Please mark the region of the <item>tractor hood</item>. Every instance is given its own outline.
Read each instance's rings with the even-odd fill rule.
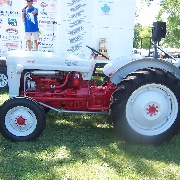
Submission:
[[[21,51],[14,50],[16,51],[12,51],[8,52],[7,60],[6,64],[8,65],[6,66],[12,66],[21,70],[22,71],[25,69],[32,69],[51,70],[71,71],[85,72],[89,72],[92,71],[93,65],[93,60],[90,59],[84,56],[82,57],[70,54],[68,55],[63,55],[55,54],[51,52],[47,52],[29,51],[25,51],[19,50]]]

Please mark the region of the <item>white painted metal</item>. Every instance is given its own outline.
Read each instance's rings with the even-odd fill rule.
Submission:
[[[26,107],[22,106],[18,106],[13,108],[8,111],[5,117],[5,125],[8,131],[14,135],[17,136],[27,136],[31,134],[35,130],[37,123],[37,119],[33,111]],[[22,118],[21,117],[24,119],[25,123],[22,125],[17,123],[18,118]]]
[[[148,84],[139,88],[135,91],[133,93],[128,100],[126,108],[126,117],[128,122],[132,129],[134,129],[137,133],[149,136],[153,136],[156,135],[161,134],[170,128],[174,122],[177,116],[178,110],[178,102],[175,95],[174,94],[170,89],[163,85],[159,84]]]
[[[123,56],[113,60],[104,66],[104,67],[103,71],[106,76],[110,76],[116,72],[117,70],[118,69],[131,62],[136,60],[141,59],[144,57],[138,54],[131,54],[129,55]]]
[[[93,64],[93,60],[88,58],[84,57],[83,58],[72,54],[65,55],[61,54],[62,55],[52,53],[50,52],[40,52],[32,51],[34,52],[24,51],[12,51],[8,53],[7,63],[5,64],[10,65],[15,65],[19,64],[23,67],[22,70],[25,69],[34,69],[53,70],[71,71],[86,72],[84,73],[91,72]]]
[[[110,77],[111,83],[112,81],[115,85],[116,84],[120,83],[122,79],[132,72],[134,72],[140,69],[148,68],[152,68],[162,69],[165,71],[171,72],[173,74],[179,79],[180,79],[180,72],[178,67],[172,62],[165,60],[151,58],[147,58],[131,59],[124,57],[125,58],[120,61],[114,61],[111,63],[110,61],[110,67],[109,64],[104,67],[108,69],[105,71],[104,72],[108,74],[110,72],[114,72],[115,68],[117,68],[117,71]],[[130,60],[128,63],[128,59]],[[126,56],[129,57],[131,56]],[[112,63],[112,68],[111,66]],[[114,62],[116,63],[113,63]]]

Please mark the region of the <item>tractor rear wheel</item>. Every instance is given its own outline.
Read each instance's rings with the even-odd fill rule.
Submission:
[[[46,123],[46,120],[44,112],[40,105],[34,100],[26,97],[15,97],[17,98],[12,98],[8,100],[1,106],[0,113],[0,118],[1,116],[0,123],[0,130],[3,136],[7,139],[14,141],[29,141],[38,138],[43,131],[45,127]]]
[[[129,75],[120,83],[118,84],[116,89],[112,97],[112,102],[110,108],[111,115],[114,126],[124,139],[129,142],[139,144],[159,144],[169,140],[177,133],[180,126],[180,92],[179,94],[180,86],[180,81],[172,74],[159,69],[143,69],[145,70],[140,70]]]

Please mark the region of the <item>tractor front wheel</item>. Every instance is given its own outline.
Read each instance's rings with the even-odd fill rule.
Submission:
[[[8,100],[1,106],[0,113],[0,118],[1,116],[0,123],[0,130],[3,136],[7,139],[14,141],[29,141],[38,138],[43,131],[45,127],[46,123],[45,116],[44,112],[40,105],[34,100],[29,98],[23,97],[15,97],[17,98],[12,98]]]

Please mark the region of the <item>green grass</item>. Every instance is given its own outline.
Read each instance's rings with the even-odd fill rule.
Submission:
[[[179,135],[173,138],[169,143],[165,143],[160,146],[140,146],[127,144],[118,137],[114,132],[112,127],[107,122],[107,115],[75,115],[61,114],[51,111],[47,115],[47,125],[45,131],[36,141],[30,142],[9,142],[0,135],[0,179],[5,180],[52,180],[56,179],[73,180],[107,180],[136,179],[140,180],[145,179],[151,180],[156,179],[175,180],[180,179],[180,155],[179,151],[180,137]],[[1,104],[7,97],[7,93],[3,93],[1,96]]]

